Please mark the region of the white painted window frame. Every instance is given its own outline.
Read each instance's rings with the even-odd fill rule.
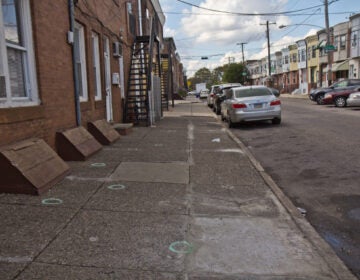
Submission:
[[[37,81],[36,72],[35,53],[34,55],[33,39],[31,13],[29,0],[19,0],[19,22],[23,46],[16,46],[6,42],[3,21],[2,9],[0,7],[0,76],[5,76],[5,83],[6,97],[0,99],[0,108],[16,107],[35,106],[40,104]],[[19,50],[23,51],[23,62],[24,60],[23,69],[26,97],[12,97],[8,64],[7,51],[7,47],[15,48]],[[0,4],[2,4],[2,0],[0,0]]]
[[[95,32],[92,32],[92,41],[93,61],[93,69],[95,77],[95,100],[98,101],[102,100],[102,87],[101,78],[100,59],[99,39],[99,35]]]
[[[75,29],[77,29],[79,34],[79,50],[81,69],[81,77],[78,78],[81,79],[82,83],[82,92],[79,92],[79,98],[80,102],[84,102],[88,101],[88,95],[87,74],[86,54],[85,47],[85,40],[84,27],[81,23],[75,22]]]

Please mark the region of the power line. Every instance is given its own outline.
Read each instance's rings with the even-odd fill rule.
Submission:
[[[195,7],[201,9],[219,13],[236,15],[247,16],[268,16],[281,15],[290,14],[303,11],[310,10],[316,8],[322,7],[324,5],[318,5],[306,8],[290,11],[279,12],[273,13],[244,13],[225,11],[219,10],[203,7],[187,2],[183,0],[175,0],[177,1],[187,5]],[[333,0],[330,4],[335,2],[339,0]]]
[[[162,11],[158,11],[157,13],[169,14],[178,15],[189,15],[212,16],[224,16],[223,14],[205,13],[184,12],[180,12]],[[329,15],[331,15],[346,14],[359,13],[360,11],[342,11],[340,12],[329,12]],[[291,16],[303,16],[312,15],[309,13],[301,13],[297,14],[291,14]],[[226,16],[240,16],[237,14],[229,14]],[[326,14],[322,12],[318,14],[321,15],[323,15]],[[261,14],[252,14],[253,16],[257,16]],[[280,15],[282,14],[278,14],[276,15]]]

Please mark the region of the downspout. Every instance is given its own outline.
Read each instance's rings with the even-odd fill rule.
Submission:
[[[138,0],[138,6],[139,22],[139,36],[143,36],[142,20],[142,1],[140,0]]]
[[[73,73],[74,79],[75,99],[75,104],[76,120],[76,124],[77,126],[81,126],[81,112],[80,105],[79,90],[78,75],[76,65],[76,58],[75,54],[76,54],[75,50],[74,33],[75,27],[74,6],[74,0],[68,0],[69,15],[70,23],[70,33],[72,37],[72,40],[69,39],[69,43],[73,44],[72,45],[72,53]]]

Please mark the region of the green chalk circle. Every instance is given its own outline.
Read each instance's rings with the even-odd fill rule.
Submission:
[[[124,185],[119,184],[117,185],[111,185],[107,187],[108,189],[113,190],[123,190],[127,187]]]
[[[42,202],[42,204],[47,205],[58,205],[63,203],[64,202],[60,199],[56,198],[46,198],[48,199],[43,199]]]
[[[171,245],[169,246],[169,250],[175,253],[180,254],[188,254],[192,252],[193,250],[193,245],[186,241],[178,241],[171,243]]]
[[[92,162],[91,167],[104,167],[107,165],[104,163],[93,163]]]

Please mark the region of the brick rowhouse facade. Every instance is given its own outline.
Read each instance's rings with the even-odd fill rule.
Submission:
[[[38,91],[38,104],[27,106],[0,106],[0,146],[21,140],[34,137],[43,139],[54,149],[56,132],[72,128],[77,126],[76,115],[74,82],[72,54],[72,45],[68,41],[68,33],[70,29],[69,8],[67,1],[53,1],[39,0],[35,1],[19,0],[28,2],[30,9],[36,76]],[[86,77],[88,100],[80,102],[81,114],[81,125],[85,127],[88,121],[106,118],[106,95],[104,85],[104,37],[109,38],[110,52],[110,74],[120,72],[119,57],[113,56],[113,43],[120,42],[124,63],[124,85],[126,86],[131,45],[134,38],[128,27],[127,2],[116,0],[112,1],[80,0],[75,2],[75,20],[84,27],[84,40],[86,63]],[[92,39],[93,32],[99,35],[99,50],[101,81],[101,100],[95,101],[95,84],[93,64]],[[126,88],[122,88],[117,85],[111,85],[113,122],[122,122],[122,110],[123,102],[121,96],[121,90],[125,96]]]

